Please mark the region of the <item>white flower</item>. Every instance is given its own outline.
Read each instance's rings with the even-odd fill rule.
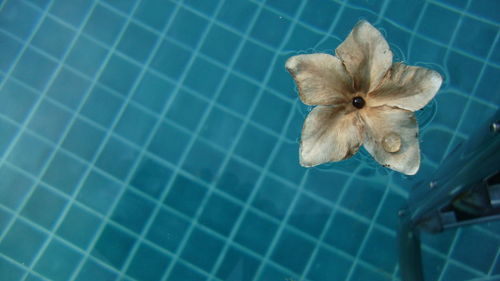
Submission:
[[[413,112],[424,107],[436,94],[442,83],[442,76],[434,70],[392,62],[393,56],[388,44],[380,32],[367,21],[359,21],[344,42],[336,50],[336,56],[320,53],[299,55],[289,58],[286,63],[286,68],[293,77],[297,85],[300,98],[304,104],[317,106],[308,114],[303,127],[300,146],[300,162],[302,166],[309,167],[328,162],[340,161],[351,157],[363,143],[366,149],[379,163],[396,171],[411,175],[418,171],[420,164],[420,156],[418,136],[418,125]]]

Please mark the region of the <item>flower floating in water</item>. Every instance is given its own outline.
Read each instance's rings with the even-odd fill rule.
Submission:
[[[411,175],[418,171],[420,163],[420,156],[418,136],[418,125],[413,112],[424,107],[434,96],[442,84],[442,77],[435,71],[420,67],[410,66],[400,63],[392,63],[393,56],[388,44],[380,32],[367,21],[359,21],[344,42],[336,50],[336,56],[321,53],[297,55],[287,59],[286,68],[292,75],[297,85],[300,98],[304,104],[317,106],[308,114],[303,127],[300,146],[300,162],[302,166],[309,167],[328,162],[340,161],[351,157],[363,143],[366,149],[379,163],[396,171]]]

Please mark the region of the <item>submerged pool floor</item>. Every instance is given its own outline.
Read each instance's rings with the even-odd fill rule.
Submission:
[[[0,280],[148,280],[195,281],[201,280],[262,281],[400,280],[396,250],[397,213],[414,184],[429,177],[450,150],[497,110],[500,104],[500,11],[498,1],[429,0],[393,1],[344,0],[333,1],[267,0],[184,0],[3,0],[0,5]],[[308,110],[298,99],[294,83],[284,68],[285,59],[297,53],[332,52],[360,18],[381,29],[398,60],[435,69],[446,78],[435,100],[420,114],[422,165],[417,176],[406,177],[378,166],[363,151],[348,161],[306,170],[298,165],[298,144],[301,127]],[[449,281],[468,280],[500,280],[500,222],[446,232],[437,236],[424,235],[424,261],[427,280]]]

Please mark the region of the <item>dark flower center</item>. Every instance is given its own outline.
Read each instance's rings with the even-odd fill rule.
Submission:
[[[365,102],[363,98],[358,96],[356,97],[354,97],[352,102],[353,106],[359,109],[363,108],[365,104]]]

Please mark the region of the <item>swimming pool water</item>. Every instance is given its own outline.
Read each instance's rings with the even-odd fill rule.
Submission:
[[[182,281],[215,280],[290,280],[399,280],[396,250],[397,211],[404,203],[412,185],[430,176],[451,149],[496,111],[500,104],[500,48],[499,44],[500,6],[498,1],[478,0],[379,1],[373,0],[224,0],[0,0],[0,280],[163,280]],[[384,32],[397,60],[438,70],[446,79],[434,102],[420,113],[422,165],[417,176],[406,177],[378,166],[363,152],[347,161],[307,170],[298,165],[298,140],[307,109],[298,99],[294,84],[284,68],[285,59],[300,52],[332,52],[359,19],[366,19]],[[500,280],[500,223],[490,223],[423,237],[425,244],[423,253],[427,280]]]

